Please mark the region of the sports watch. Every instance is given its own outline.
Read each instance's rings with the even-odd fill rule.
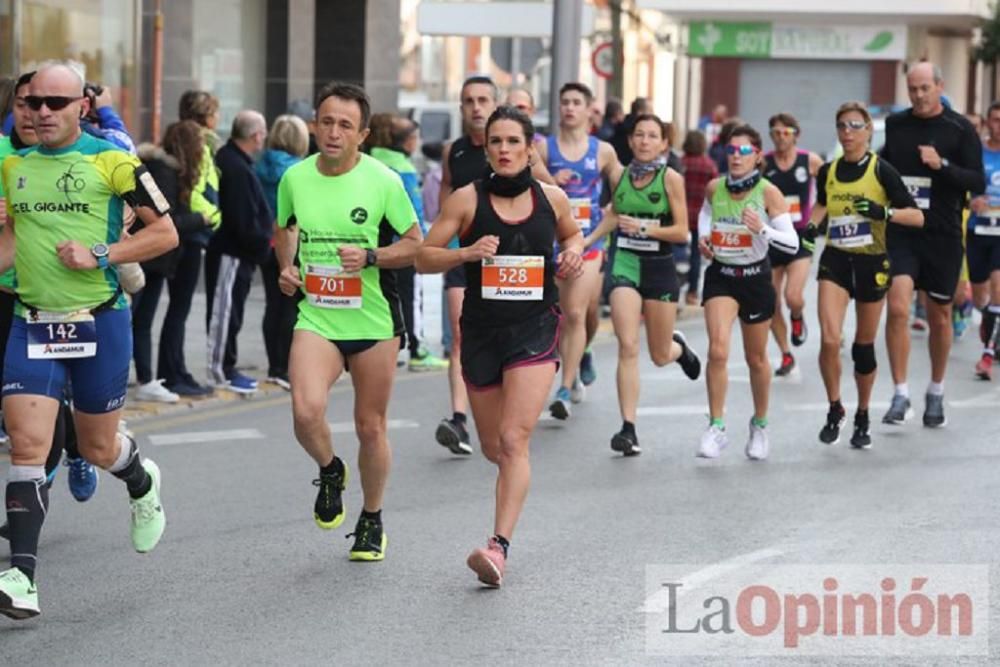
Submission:
[[[95,243],[90,249],[91,253],[97,261],[98,268],[103,269],[108,268],[109,264],[108,255],[109,257],[109,246],[104,243]]]
[[[365,266],[368,267],[375,266],[377,262],[377,255],[375,249],[366,249],[366,261]]]

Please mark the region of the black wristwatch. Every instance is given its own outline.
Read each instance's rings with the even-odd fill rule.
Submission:
[[[375,249],[366,249],[366,261],[365,266],[367,267],[376,266],[377,262],[377,255]]]

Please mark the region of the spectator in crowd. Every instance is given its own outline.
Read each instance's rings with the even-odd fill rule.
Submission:
[[[211,390],[195,382],[186,369],[183,344],[185,328],[195,284],[187,279],[175,280],[184,250],[183,244],[163,255],[141,264],[145,275],[145,287],[133,296],[133,354],[139,386],[136,393],[137,400],[176,402],[180,396],[201,396],[210,394]],[[191,211],[192,192],[196,182],[204,146],[201,128],[193,121],[179,121],[166,127],[161,148],[147,143],[139,146],[138,156],[154,179],[170,205],[172,218],[181,240],[205,229],[208,222],[202,214]],[[168,285],[169,303],[161,332],[157,379],[152,370],[152,326],[164,284]]]
[[[691,232],[691,247],[689,255],[688,288],[685,298],[686,305],[699,305],[700,261],[701,257],[698,247],[698,217],[704,203],[707,184],[718,176],[718,168],[714,161],[706,155],[707,143],[705,135],[701,131],[693,130],[688,132],[684,140],[682,161],[687,205],[688,225]]]
[[[113,106],[113,99],[110,89],[101,85],[87,82],[84,89],[84,94],[90,102],[90,109],[88,113],[81,121],[81,127],[86,132],[113,144],[132,154],[136,154],[136,147],[123,120],[115,110]]]
[[[257,391],[257,381],[237,370],[237,338],[243,322],[244,307],[256,267],[267,259],[273,234],[274,215],[265,200],[262,187],[253,167],[253,156],[263,150],[267,134],[266,120],[258,111],[243,110],[235,116],[229,141],[216,153],[216,164],[220,171],[219,204],[222,222],[210,241],[205,258],[205,282],[208,305],[206,313],[209,381],[237,393],[249,394]]]
[[[292,337],[297,317],[297,306],[299,297],[283,295],[278,286],[279,267],[272,240],[267,260],[260,266],[265,293],[265,309],[262,323],[263,335],[268,362],[267,381],[290,391],[288,364]],[[282,176],[287,169],[306,156],[309,146],[309,133],[306,123],[297,115],[280,115],[273,123],[268,137],[267,148],[255,165],[255,170],[263,189],[264,196],[273,214],[277,209],[277,188]]]
[[[699,120],[698,127],[705,135],[707,143],[711,145],[717,137],[723,124],[728,120],[729,116],[727,105],[722,104],[716,104],[711,113],[703,117]]]
[[[12,112],[17,80],[11,77],[0,77],[0,121],[5,121]],[[7,134],[8,130],[0,129],[0,136]]]
[[[630,107],[630,113],[616,127],[611,143],[615,150],[621,164],[626,165],[632,161],[633,155],[628,140],[636,118],[643,114],[653,113],[652,103],[646,98],[637,96],[633,101]]]
[[[371,156],[383,163],[399,175],[414,207],[422,233],[426,234],[428,227],[425,218],[419,177],[410,157],[419,144],[419,128],[414,121],[387,113],[374,114],[370,122],[371,131],[366,141]],[[423,294],[421,276],[417,275],[414,268],[411,266],[395,270],[406,330],[406,343],[409,353],[409,367],[410,371],[439,370],[447,367],[447,362],[430,353],[421,343],[422,329]]]
[[[589,133],[592,135],[597,136],[600,129],[603,123],[603,112],[599,104],[595,102],[591,107],[590,112],[591,125]]]
[[[427,166],[422,186],[421,199],[425,218],[429,226],[437,217],[440,210],[440,192],[441,188],[443,147],[441,143],[422,143],[421,150]],[[446,359],[452,346],[452,338],[447,298],[442,287],[441,301],[442,325],[441,343]]]
[[[612,97],[608,99],[605,108],[603,120],[597,132],[598,138],[602,140],[610,143],[615,135],[616,129],[620,124],[624,122],[625,116],[624,109],[620,100]]]

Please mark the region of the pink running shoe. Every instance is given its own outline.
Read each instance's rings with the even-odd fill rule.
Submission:
[[[470,554],[467,560],[467,564],[477,575],[480,582],[489,587],[499,588],[502,582],[506,558],[502,547],[495,538],[491,537],[488,541],[487,547],[476,549]]]

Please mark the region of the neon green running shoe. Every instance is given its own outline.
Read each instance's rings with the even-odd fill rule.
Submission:
[[[446,370],[449,366],[449,362],[432,354],[425,349],[421,348],[415,356],[411,356],[408,367],[411,372],[420,372]]]
[[[345,511],[341,493],[346,489],[349,475],[347,464],[342,461],[342,474],[321,472],[319,478],[313,481],[313,485],[319,488],[314,506],[314,520],[321,529],[332,530],[338,527],[343,523],[345,516]]]
[[[387,543],[387,537],[381,522],[368,519],[362,516],[358,520],[354,533],[348,534],[347,538],[354,537],[355,541],[349,556],[351,561],[371,562],[384,560]]]
[[[161,474],[157,465],[150,459],[143,460],[143,466],[152,479],[151,489],[143,496],[137,499],[130,499],[131,517],[131,540],[136,551],[140,553],[146,553],[152,550],[158,543],[165,529],[165,514],[160,501],[160,493]]]
[[[23,620],[39,615],[37,588],[21,570],[15,567],[0,573],[0,613],[14,620]]]

